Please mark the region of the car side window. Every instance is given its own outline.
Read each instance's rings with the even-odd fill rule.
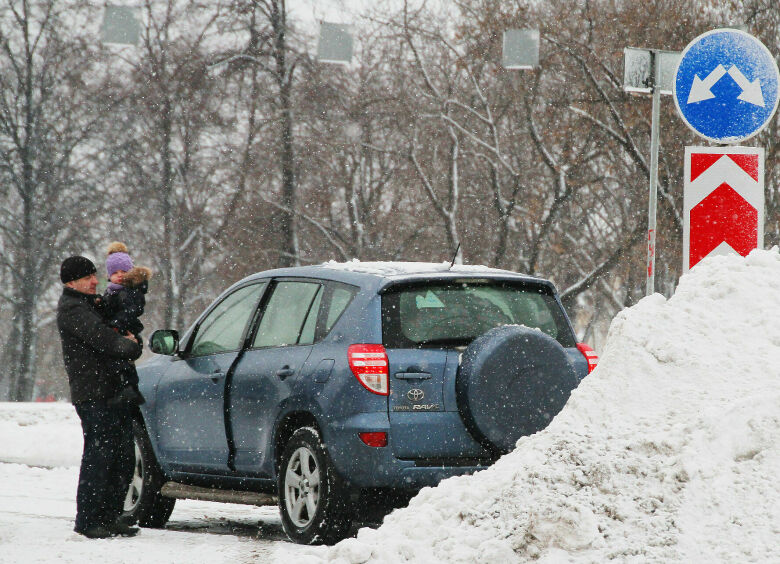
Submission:
[[[314,339],[314,333],[313,322],[305,323],[310,316],[316,320],[321,298],[322,285],[318,283],[299,281],[281,281],[275,285],[273,292],[264,309],[253,343],[253,348],[302,344],[311,344]]]
[[[259,299],[267,283],[266,282],[241,287],[226,297],[203,319],[196,332],[190,352],[191,356],[201,356],[239,350],[242,344],[241,340],[247,325],[255,312]]]
[[[320,310],[324,289],[321,287],[313,301],[303,326],[298,344],[311,344],[315,342],[316,338],[316,329],[318,314]]]
[[[327,315],[324,328],[324,334],[327,334],[352,300],[358,289],[352,286],[338,285],[333,288],[328,306]]]

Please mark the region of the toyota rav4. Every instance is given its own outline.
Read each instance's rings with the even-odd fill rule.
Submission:
[[[149,339],[154,358],[139,367],[140,387],[146,399],[135,422],[136,472],[126,500],[126,516],[144,526],[164,526],[178,497],[261,504],[278,504],[284,529],[298,543],[333,542],[347,535],[353,520],[360,520],[373,502],[389,492],[410,495],[445,478],[483,469],[514,448],[517,439],[544,429],[565,404],[571,392],[598,362],[593,350],[579,343],[551,282],[493,268],[420,263],[363,263],[358,261],[273,270],[252,275],[231,286],[211,304],[181,338],[175,330],[156,330]]]

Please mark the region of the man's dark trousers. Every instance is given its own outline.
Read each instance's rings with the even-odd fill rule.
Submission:
[[[123,405],[108,407],[103,401],[76,403],[75,408],[81,420],[84,442],[84,449],[81,463],[77,493],[77,512],[74,530],[81,532],[96,526],[108,527],[114,523],[122,512],[125,497],[131,480],[134,467],[134,446],[132,432],[132,418],[129,408]]]

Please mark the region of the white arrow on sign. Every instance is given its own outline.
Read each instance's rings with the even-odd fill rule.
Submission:
[[[733,65],[729,70],[729,74],[743,91],[737,99],[762,107],[765,106],[760,82],[758,78],[753,81],[749,81],[735,65]]]
[[[726,74],[726,69],[720,64],[702,81],[697,74],[694,77],[693,85],[692,85],[687,102],[689,104],[713,98],[715,97],[710,90],[712,86]]]
[[[727,72],[724,66],[719,64],[703,81],[696,73],[687,102],[689,104],[713,98],[716,96],[712,94],[711,89]],[[761,87],[760,80],[749,81],[735,65],[732,65],[728,73],[742,90],[742,93],[737,98],[757,106],[764,107],[764,101]]]

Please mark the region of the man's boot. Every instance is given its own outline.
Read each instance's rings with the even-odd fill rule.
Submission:
[[[127,525],[120,520],[118,520],[111,524],[108,529],[112,535],[116,535],[128,537],[134,536],[139,532],[139,528]]]
[[[93,539],[97,539],[108,538],[112,536],[112,532],[108,529],[99,525],[95,525],[82,530],[78,529],[74,529],[74,531],[88,538]]]

